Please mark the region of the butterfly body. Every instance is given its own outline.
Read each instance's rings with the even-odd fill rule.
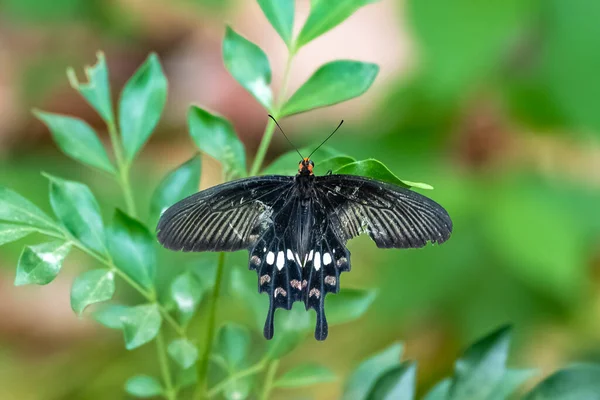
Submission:
[[[319,340],[326,339],[328,331],[324,308],[326,294],[339,292],[340,274],[350,270],[350,253],[346,246],[346,241],[365,232],[382,248],[406,248],[423,247],[427,242],[442,243],[450,237],[452,222],[444,209],[428,198],[404,188],[372,179],[349,175],[314,176],[312,160],[302,159],[297,176],[282,176],[276,175],[247,178],[219,185],[192,195],[166,210],[158,224],[158,239],[167,248],[186,251],[231,251],[247,249],[249,253],[249,268],[256,271],[258,276],[258,291],[269,294],[270,304],[264,328],[264,336],[269,339],[274,335],[274,313],[277,308],[291,309],[294,302],[303,301],[307,309],[314,308],[317,315],[315,337]]]

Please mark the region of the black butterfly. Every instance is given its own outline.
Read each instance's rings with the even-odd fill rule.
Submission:
[[[417,248],[425,246],[427,242],[442,243],[448,239],[452,230],[452,222],[447,212],[440,205],[428,198],[405,188],[364,177],[348,175],[313,176],[314,163],[308,158],[302,158],[297,176],[261,176],[236,180],[201,191],[177,203],[165,211],[158,224],[158,241],[167,248],[179,251],[231,251],[249,249],[249,268],[257,271],[259,292],[267,292],[271,301],[264,328],[264,337],[271,339],[274,333],[274,311],[278,308],[290,309],[295,301],[304,301],[307,310],[314,307],[317,315],[315,338],[322,341],[327,337],[328,329],[324,309],[325,295],[339,292],[341,272],[350,271],[350,253],[346,246],[347,240],[366,232],[380,248]]]

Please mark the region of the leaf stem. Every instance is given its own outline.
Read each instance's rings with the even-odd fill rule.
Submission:
[[[163,334],[161,330],[159,330],[155,342],[156,342],[157,352],[160,367],[165,387],[165,398],[168,400],[176,400],[177,396],[176,390],[173,386],[169,365],[169,361],[167,357]]]
[[[256,374],[260,372],[266,367],[267,363],[266,359],[264,359],[250,367],[241,371],[235,373],[231,375],[214,386],[207,392],[207,397],[214,397],[227,387],[231,383],[239,379]]]
[[[133,217],[137,217],[137,213],[129,179],[129,166],[124,158],[122,150],[122,144],[119,137],[116,125],[114,121],[107,121],[107,126],[112,146],[115,156],[118,172],[117,180],[122,189],[128,214]]]
[[[273,360],[269,365],[265,378],[265,381],[263,385],[263,389],[261,393],[260,400],[268,400],[271,391],[273,386],[273,384],[279,363],[279,360]]]
[[[270,118],[266,127],[250,171],[249,175],[254,176],[258,174],[262,165],[275,130],[275,124]],[[275,119],[279,118],[280,111],[285,101],[285,97],[289,81],[292,63],[295,53],[296,52],[291,51],[288,56],[285,67],[281,89],[280,93],[278,97],[277,104],[273,107],[272,114]]]
[[[197,365],[198,381],[194,398],[198,400],[205,398],[206,384],[211,351],[212,349],[216,327],[216,310],[222,282],[225,260],[225,253],[221,252],[219,255],[214,289],[208,317],[204,352],[202,357],[198,359]]]

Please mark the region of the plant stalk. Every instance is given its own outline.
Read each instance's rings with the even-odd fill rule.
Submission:
[[[225,260],[225,253],[221,252],[219,255],[214,289],[208,317],[204,352],[202,357],[198,359],[197,366],[198,380],[194,399],[199,400],[206,398],[206,393],[207,377],[210,358],[210,354],[212,349],[215,334],[216,324],[216,310],[222,284]]]
[[[107,126],[117,166],[118,172],[117,180],[122,189],[128,214],[133,217],[137,217],[137,213],[129,179],[129,168],[123,155],[122,144],[114,121],[107,121]]]
[[[273,388],[273,384],[279,363],[279,360],[273,360],[269,365],[267,371],[260,398],[262,400],[268,400],[272,389]]]
[[[155,341],[157,349],[157,353],[162,376],[165,387],[165,398],[168,400],[176,400],[177,396],[176,390],[173,386],[169,364],[162,331],[159,330]]]

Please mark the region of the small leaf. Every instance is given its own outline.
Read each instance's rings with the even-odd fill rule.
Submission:
[[[57,231],[58,229],[54,221],[28,200],[17,193],[0,185],[0,220],[8,221],[54,231]]]
[[[490,396],[487,397],[486,400],[504,400],[510,398],[514,395],[518,388],[524,384],[528,380],[537,374],[537,371],[529,369],[518,370],[512,369],[508,369]]]
[[[195,365],[190,368],[183,370],[178,370],[176,377],[176,387],[185,388],[194,385],[197,381],[197,370]]]
[[[36,230],[32,227],[20,225],[6,224],[0,223],[0,246],[20,239],[25,237],[31,233]]]
[[[506,370],[506,363],[510,341],[510,327],[506,326],[501,328],[470,346],[456,363],[454,378],[450,390],[449,399],[480,398],[486,398],[490,396],[505,374]]]
[[[106,327],[113,329],[122,329],[122,319],[127,313],[130,307],[122,305],[116,304],[110,304],[103,307],[93,313],[92,315],[95,320]]]
[[[257,0],[263,12],[273,27],[289,48],[291,46],[295,7],[294,0]]]
[[[400,365],[400,361],[403,351],[403,347],[401,343],[396,343],[379,353],[362,362],[351,375],[347,381],[343,394],[342,399],[345,400],[364,399],[380,375],[389,370]]]
[[[50,283],[58,275],[63,263],[71,248],[71,244],[60,241],[54,241],[32,246],[28,246],[23,249],[18,263],[16,276],[14,284],[17,286],[28,284],[33,284],[44,285]]]
[[[111,97],[108,70],[103,52],[97,52],[97,63],[93,66],[84,68],[88,80],[88,84],[80,84],[72,67],[67,70],[67,75],[71,86],[80,93],[99,114],[105,121],[113,123],[114,119]]]
[[[154,192],[151,200],[150,213],[150,217],[153,222],[157,221],[160,215],[170,206],[174,204],[178,201],[198,191],[200,179],[201,158],[198,154],[165,176]]]
[[[250,393],[252,389],[253,381],[250,377],[246,377],[239,379],[237,379],[232,382],[224,389],[223,393],[226,400],[244,400],[249,398]]]
[[[120,210],[116,210],[112,224],[108,229],[107,234],[107,239],[109,251],[117,268],[124,272],[136,282],[144,287],[149,289],[153,287],[156,270],[156,253],[154,245],[154,237],[144,225],[128,216]]]
[[[106,253],[106,241],[103,223],[98,204],[90,189],[85,185],[79,182],[69,181],[48,175],[45,176],[50,180],[50,201],[55,214],[63,225],[73,236],[92,249],[102,253]]]
[[[288,175],[295,175],[298,171],[298,165],[301,160],[297,152],[295,150],[286,153],[280,156],[265,168],[261,173],[263,175],[275,174]],[[326,165],[324,169],[319,161],[320,160],[326,160],[342,156],[340,152],[328,146],[321,146],[310,159],[315,160],[315,175],[323,175],[327,172]],[[299,150],[301,154],[306,155],[310,154],[318,145],[317,143],[312,147],[305,147]]]
[[[115,290],[114,272],[104,269],[97,269],[85,272],[76,278],[71,289],[71,307],[76,314],[81,315],[86,307],[89,305],[109,300],[113,297]]]
[[[416,364],[411,362],[406,362],[384,373],[376,382],[369,394],[366,400],[413,400],[415,396],[416,376]]]
[[[597,399],[600,392],[600,365],[596,364],[581,364],[568,367],[557,372],[545,379],[523,398],[526,400],[568,400]]]
[[[379,67],[375,64],[344,60],[338,60],[323,65],[293,94],[283,107],[280,117],[304,112],[313,109],[332,105],[360,96],[370,87],[378,73]]]
[[[166,102],[167,90],[167,81],[158,58],[156,54],[152,53],[126,84],[121,94],[119,105],[119,125],[126,157],[130,163],[147,140],[158,123]]]
[[[142,398],[146,398],[158,396],[162,395],[164,391],[160,383],[154,378],[150,376],[142,375],[137,375],[128,379],[125,385],[125,389],[127,393],[135,397]]]
[[[376,295],[376,290],[347,289],[343,289],[340,293],[326,298],[326,305],[327,317],[330,326],[349,322],[359,318],[366,312],[375,299]]]
[[[232,171],[240,176],[246,176],[246,163],[245,150],[243,145],[237,136],[230,122],[224,118],[212,114],[196,106],[192,106],[189,110],[188,115],[188,122],[191,136],[199,149],[221,163],[226,171]]]
[[[66,155],[82,163],[112,174],[116,174],[116,170],[109,159],[104,147],[98,138],[95,132],[87,123],[80,119],[67,116],[39,111],[34,111],[35,116],[47,125],[52,135],[55,142]]]
[[[448,395],[452,382],[450,378],[446,378],[435,385],[426,395],[423,400],[446,400],[449,398]]]
[[[216,344],[216,352],[221,355],[231,370],[236,370],[242,366],[248,355],[250,348],[250,334],[246,328],[232,323],[229,323],[221,327]]]
[[[189,322],[202,298],[204,290],[204,287],[196,275],[195,275],[190,272],[185,272],[174,279],[171,285],[171,296],[177,306],[181,322],[185,325]]]
[[[353,14],[357,10],[363,6],[379,0],[345,0],[329,1],[313,0],[311,3],[311,11],[308,18],[301,31],[298,38],[298,48],[304,45],[327,32],[341,23]]]
[[[282,310],[276,312],[275,318],[274,335],[273,339],[268,342],[268,358],[272,360],[280,359],[298,347],[305,339],[311,328],[311,318],[309,314],[301,304],[295,303],[290,311]]]
[[[414,187],[422,189],[433,189],[433,187],[424,183],[419,183],[403,180],[400,179],[389,170],[384,164],[377,160],[373,159],[366,159],[346,165],[333,172],[336,174],[342,174],[362,176],[371,178],[390,183],[407,188]]]
[[[313,385],[321,383],[332,382],[336,380],[336,376],[329,368],[315,364],[303,364],[293,368],[285,373],[276,380],[273,385],[274,387],[293,388]]]
[[[172,359],[178,363],[183,369],[187,369],[193,366],[198,358],[198,350],[192,343],[185,339],[176,339],[171,342],[168,347],[168,352]]]
[[[223,55],[225,66],[232,76],[262,104],[267,110],[271,110],[272,102],[272,94],[270,86],[271,80],[271,68],[267,57],[263,51],[256,45],[235,32],[228,25],[223,43]]]
[[[319,171],[315,171],[315,174],[320,175],[324,175],[330,171],[333,172],[348,164],[350,164],[356,161],[354,158],[346,156],[335,156],[337,157],[330,158],[315,164],[314,169]]]
[[[157,335],[160,329],[162,323],[162,319],[160,313],[156,304],[148,304],[129,308],[121,318],[122,327],[124,335],[127,350],[131,350],[141,346],[153,340]]]

